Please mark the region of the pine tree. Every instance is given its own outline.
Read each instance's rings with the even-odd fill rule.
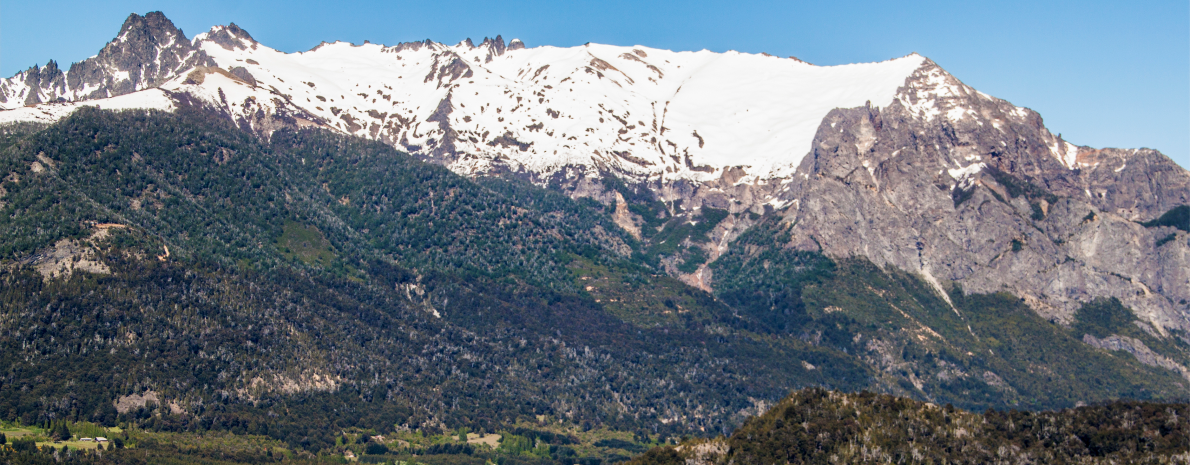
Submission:
[[[71,439],[72,435],[67,426],[65,421],[59,423],[53,428],[51,433],[51,437],[61,440],[67,440]]]

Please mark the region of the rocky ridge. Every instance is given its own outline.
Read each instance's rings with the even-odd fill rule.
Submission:
[[[805,157],[784,198],[791,205],[780,215],[792,234],[791,247],[822,251],[831,256],[858,256],[920,274],[942,291],[948,283],[960,284],[967,293],[1010,292],[1025,299],[1039,314],[1066,323],[1080,304],[1096,297],[1117,297],[1157,330],[1189,329],[1190,249],[1186,232],[1170,227],[1148,228],[1141,224],[1190,201],[1190,175],[1165,156],[1151,150],[1097,150],[1068,143],[1045,129],[1038,114],[973,90],[929,62],[911,76],[893,104],[883,108],[839,109],[826,118],[819,130],[812,155]],[[1158,241],[1170,235],[1174,238],[1158,246]]]
[[[170,79],[197,66],[213,66],[215,62],[187,38],[182,31],[160,12],[152,12],[143,16],[131,14],[122,26],[118,35],[95,56],[73,64],[64,72],[53,59],[43,67],[34,66],[8,79],[0,80],[0,108],[5,110],[44,103],[77,101],[110,98],[160,86]]]

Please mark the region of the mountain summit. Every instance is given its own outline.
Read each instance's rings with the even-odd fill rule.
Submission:
[[[117,37],[107,44],[97,55],[71,65],[68,71],[62,71],[52,59],[44,68],[35,66],[0,83],[0,108],[9,109],[49,102],[68,102],[110,98],[160,86],[180,73],[197,66],[215,65],[211,60],[159,11],[142,16],[131,14],[121,28]]]

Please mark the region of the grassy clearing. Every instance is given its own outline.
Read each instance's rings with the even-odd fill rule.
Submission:
[[[54,431],[41,428],[10,424],[0,425],[0,430],[11,440],[20,438],[34,439],[38,448],[50,448],[93,451],[99,447],[98,443],[78,441],[82,437],[104,436],[112,439],[103,444],[104,454],[118,454],[118,459],[144,463],[184,464],[195,463],[211,464],[252,463],[406,463],[410,464],[501,463],[507,462],[536,465],[563,463],[614,463],[626,460],[662,443],[676,443],[676,438],[649,437],[639,433],[606,429],[585,429],[575,423],[544,415],[536,421],[522,421],[498,431],[472,431],[466,427],[434,434],[407,430],[384,434],[368,429],[351,428],[336,431],[335,445],[317,453],[291,450],[282,442],[265,436],[222,432],[153,432],[133,429],[107,428],[89,423],[67,424],[74,436],[68,441],[54,441],[47,436]],[[113,450],[117,440],[125,447],[119,450]]]
[[[319,229],[310,225],[305,225],[292,221],[287,221],[284,226],[282,235],[277,241],[277,247],[287,258],[299,260],[313,266],[329,266],[334,260],[336,256],[329,241]]]
[[[35,426],[24,426],[10,423],[0,424],[0,433],[4,434],[9,442],[20,439],[33,439],[37,447],[67,448],[77,450],[96,450],[102,443],[105,448],[112,446],[112,441],[97,442],[93,441],[81,441],[82,437],[93,439],[97,437],[112,438],[123,434],[123,429],[116,427],[107,428],[87,422],[68,424],[72,436],[70,440],[56,440],[49,437],[49,431]]]
[[[645,328],[683,326],[692,321],[700,321],[708,324],[730,311],[709,294],[685,284],[669,276],[652,274],[639,270],[633,270],[606,266],[581,257],[577,257],[568,265],[575,283],[587,293],[609,313],[634,326]]]
[[[586,430],[571,422],[543,416],[536,421],[522,421],[501,430],[473,432],[465,428],[429,435],[419,431],[404,431],[376,436],[371,430],[350,429],[339,433],[332,451],[327,452],[327,458],[364,463],[423,463],[427,464],[450,463],[511,463],[539,465],[561,463],[614,463],[626,460],[664,442],[661,437],[639,437],[634,433],[603,428]],[[665,438],[675,443],[677,438]]]
[[[485,445],[493,449],[498,448],[503,435],[498,434],[491,434],[481,435],[474,433],[467,433],[467,443],[477,445]]]
[[[78,450],[93,450],[98,448],[100,443],[92,441],[87,442],[75,440],[71,440],[69,441],[40,441],[36,442],[37,447],[43,447],[66,448]],[[107,448],[107,443],[104,443],[104,447]]]

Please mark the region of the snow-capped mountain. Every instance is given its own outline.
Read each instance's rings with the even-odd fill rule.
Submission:
[[[823,67],[788,58],[736,53],[686,52],[592,44],[572,48],[534,47],[498,38],[450,45],[427,41],[393,45],[325,43],[306,52],[285,53],[266,47],[234,24],[216,27],[189,40],[160,13],[130,16],[118,36],[96,56],[61,71],[54,62],[0,81],[0,121],[54,121],[83,104],[115,109],[199,106],[218,111],[263,136],[281,127],[314,126],[380,140],[465,175],[512,175],[623,207],[624,197],[599,181],[608,175],[617,177],[668,205],[673,216],[694,215],[700,207],[722,208],[732,213],[711,232],[710,242],[687,243],[715,259],[738,234],[775,210],[793,235],[788,247],[819,250],[833,256],[859,256],[921,274],[942,292],[949,281],[976,292],[1009,291],[1026,299],[1038,312],[1065,322],[1080,302],[1103,296],[1119,297],[1156,328],[1189,328],[1190,249],[1185,230],[1139,226],[1190,200],[1190,174],[1152,150],[1099,150],[1075,145],[1048,131],[1037,113],[971,89],[927,58],[914,54],[882,62]],[[616,222],[645,240],[657,231],[642,231],[645,218],[618,207]],[[682,276],[689,283],[712,290],[713,280],[705,266]]]
[[[548,176],[568,167],[610,171],[644,180],[669,178],[703,181],[720,177],[727,168],[740,167],[749,181],[788,177],[806,153],[819,123],[830,109],[889,104],[906,77],[926,61],[917,54],[880,63],[819,67],[795,59],[737,53],[685,52],[592,44],[569,48],[544,47],[528,48],[515,39],[506,46],[502,38],[448,45],[428,41],[394,45],[326,43],[306,52],[286,54],[264,46],[235,25],[215,27],[189,41],[160,14],[129,18],[119,36],[98,55],[62,72],[51,66],[27,71],[4,81],[2,109],[15,109],[32,103],[89,100],[153,88],[196,96],[255,126],[259,112],[292,114],[299,121],[385,141],[443,163],[460,173],[482,173],[498,168]],[[106,81],[75,77],[96,69],[106,70]]]

